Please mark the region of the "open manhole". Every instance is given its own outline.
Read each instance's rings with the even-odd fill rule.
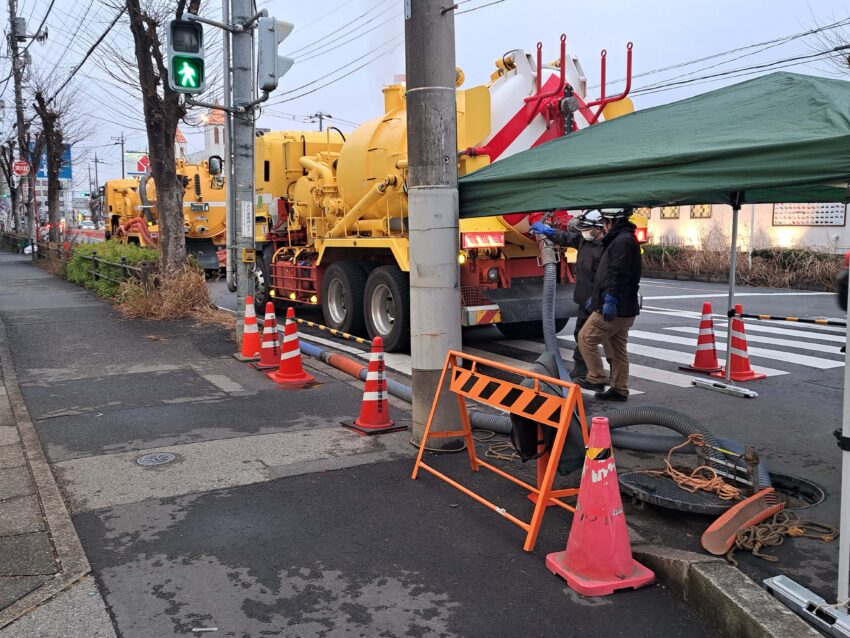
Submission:
[[[172,453],[165,453],[162,452],[158,453],[150,453],[142,455],[136,459],[136,463],[142,466],[156,466],[170,463],[176,459],[176,455]]]
[[[821,503],[825,498],[825,492],[820,486],[806,479],[781,473],[771,472],[770,475],[773,486],[781,502],[785,502],[788,509],[804,509]]]
[[[658,476],[638,471],[627,471],[619,473],[619,482],[625,493],[640,501],[675,510],[717,516],[729,509],[736,502],[721,499],[716,495],[702,491],[690,492],[681,488],[667,476]],[[825,492],[817,484],[802,478],[786,474],[770,472],[771,480],[779,500],[785,503],[788,509],[804,509],[820,503],[825,499]]]

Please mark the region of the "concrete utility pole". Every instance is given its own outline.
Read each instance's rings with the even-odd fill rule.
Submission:
[[[421,441],[447,350],[461,350],[460,299],[458,249],[457,134],[455,92],[455,42],[453,10],[446,10],[446,0],[407,0],[405,4],[405,43],[406,51],[409,211],[412,386],[413,402],[413,443]],[[456,401],[444,400],[436,413],[433,429],[439,432],[459,428]],[[454,437],[429,440],[429,446],[447,451],[460,449],[463,443]]]
[[[26,38],[24,18],[17,19],[17,0],[8,0],[10,25],[9,36],[9,46],[11,57],[14,88],[18,145],[20,158],[32,163],[26,137],[27,127],[24,120],[24,106],[22,92],[22,80],[23,68],[18,47],[20,41]],[[35,243],[34,204],[35,192],[34,174],[38,167],[31,165],[29,175],[24,178],[28,183],[26,222],[26,232],[31,242]],[[33,249],[33,259],[36,253]]]
[[[246,295],[254,295],[254,281],[252,275],[252,264],[245,259],[246,253],[253,252],[255,247],[254,178],[254,119],[253,108],[246,111],[233,112],[230,143],[233,162],[232,184],[227,185],[234,190],[232,219],[234,231],[233,237],[235,248],[237,309],[244,309]],[[231,81],[232,103],[236,108],[251,103],[254,99],[254,46],[253,29],[231,32],[232,77]],[[252,0],[231,0],[230,15],[232,23],[243,24],[253,17]],[[239,343],[241,344],[242,321],[236,321]],[[229,72],[225,59],[225,73]]]
[[[309,117],[313,121],[318,120],[319,128],[319,132],[323,132],[323,118],[331,118],[332,116],[326,112],[322,111],[319,111],[316,113]]]
[[[122,179],[125,179],[125,138],[122,130],[120,137],[116,137],[110,138],[114,141],[120,144],[121,150],[121,169]]]

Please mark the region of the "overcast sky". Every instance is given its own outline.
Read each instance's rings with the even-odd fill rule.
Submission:
[[[557,58],[559,35],[566,32],[568,52],[580,58],[591,86],[598,82],[600,49],[608,49],[608,78],[613,81],[624,76],[626,42],[634,42],[634,75],[708,57],[703,61],[634,79],[634,90],[817,53],[828,46],[823,36],[850,42],[850,26],[817,34],[770,42],[850,18],[850,0],[709,0],[685,2],[681,0],[600,0],[591,3],[568,0],[499,0],[465,0],[459,3],[456,16],[457,64],[465,71],[467,87],[485,83],[493,69],[493,61],[506,51],[520,47],[530,51],[542,40],[545,60]],[[342,131],[383,112],[381,86],[404,72],[403,0],[327,0],[319,2],[260,0],[258,4],[275,17],[295,23],[294,33],[280,46],[281,53],[294,55],[296,63],[264,110],[257,126],[274,129],[315,129],[308,116],[320,110],[331,114]],[[120,175],[120,151],[113,139],[124,133],[128,150],[144,150],[146,143],[139,94],[113,77],[133,76],[109,50],[132,55],[132,42],[126,19],[116,25],[74,79],[76,112],[88,121],[94,133],[75,147],[75,189],[88,190],[88,169],[97,153],[100,182]],[[46,15],[47,43],[30,45],[34,75],[49,75],[54,83],[66,78],[114,17],[119,0],[53,0],[53,9]],[[637,109],[666,103],[751,77],[732,74],[715,80],[692,83],[633,96]],[[32,34],[44,18],[52,0],[19,0],[18,15],[28,18],[28,32]],[[784,70],[836,77],[842,73],[831,63],[815,58],[787,64]],[[0,82],[6,105],[3,127],[7,130],[13,118],[13,85]],[[199,128],[181,124],[192,151],[203,147]],[[202,0],[202,10],[210,17],[220,17],[221,0]],[[214,54],[221,42],[215,29],[206,26],[207,46]],[[10,71],[8,56],[0,60],[1,79]],[[216,82],[205,97],[213,99],[222,93]],[[722,57],[716,54],[744,47],[750,47]],[[609,94],[623,86],[611,85]]]

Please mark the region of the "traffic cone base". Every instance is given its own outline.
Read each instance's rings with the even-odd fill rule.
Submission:
[[[632,571],[620,579],[619,575],[616,580],[606,579],[598,580],[581,576],[577,574],[570,572],[565,563],[565,557],[566,551],[549,554],[546,559],[546,566],[553,573],[565,579],[569,587],[581,595],[589,597],[610,595],[616,590],[629,588],[636,589],[654,583],[655,575],[651,570],[632,559]]]
[[[712,308],[709,302],[703,302],[702,316],[699,327],[696,350],[693,365],[678,366],[681,370],[704,373],[711,373],[722,370],[717,355],[712,316]]]
[[[260,359],[260,336],[258,331],[253,297],[249,295],[246,298],[246,303],[243,321],[242,347],[240,352],[233,353],[233,357],[238,360],[243,362],[256,361]]]
[[[731,329],[729,342],[727,346],[731,349],[730,380],[738,382],[752,381],[766,378],[767,374],[755,372],[750,365],[744,322],[739,317],[742,313],[742,306],[738,303],[735,307],[736,316],[732,317],[730,321]],[[712,377],[723,378],[727,377],[725,367],[719,371],[711,374]]]
[[[548,569],[566,580],[569,587],[584,596],[597,596],[608,595],[619,589],[640,587],[654,582],[655,577],[653,572],[633,559],[612,450],[608,419],[604,417],[593,417],[576,508],[570,530],[565,551],[548,554],[546,564]]]
[[[301,388],[315,382],[315,378],[304,370],[302,363],[296,321],[293,307],[288,307],[287,312],[282,346],[280,347],[279,366],[277,370],[267,374],[268,378],[285,387],[294,389]]]
[[[389,415],[388,390],[388,385],[385,372],[383,349],[383,342],[381,337],[375,337],[372,342],[372,347],[367,372],[362,403],[359,417],[354,422],[342,422],[342,425],[361,435],[371,435],[406,430],[407,425],[396,425]]]

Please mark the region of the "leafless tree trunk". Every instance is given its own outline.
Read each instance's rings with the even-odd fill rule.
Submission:
[[[59,192],[60,188],[59,175],[62,165],[62,157],[64,149],[63,133],[59,125],[59,113],[49,104],[43,90],[39,89],[35,91],[35,101],[34,108],[41,121],[46,157],[47,197],[49,229],[49,242],[57,243],[61,240],[59,206]]]
[[[18,210],[19,196],[16,182],[12,170],[12,165],[15,160],[15,140],[9,139],[6,144],[0,145],[0,171],[9,190],[11,206],[9,218],[11,221],[11,230],[20,231],[19,225]]]
[[[140,0],[125,0],[134,42],[151,162],[151,172],[156,185],[160,238],[160,265],[163,271],[184,263],[186,256],[183,216],[183,202],[184,186],[176,171],[175,136],[178,123],[186,114],[186,108],[181,104],[179,94],[168,88],[168,73],[158,32],[161,22],[149,11],[144,10],[140,5]],[[175,18],[181,18],[186,5],[186,0],[176,0]]]

